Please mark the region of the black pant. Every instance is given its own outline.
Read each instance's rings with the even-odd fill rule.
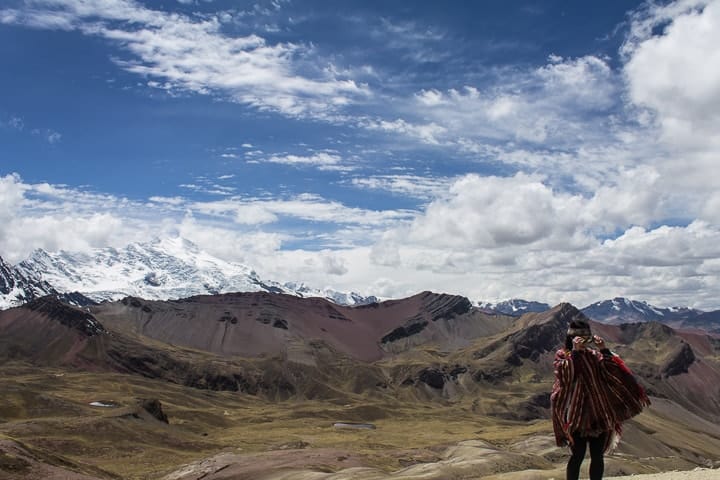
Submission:
[[[590,480],[601,480],[604,472],[604,463],[603,452],[608,433],[604,433],[597,437],[582,437],[577,433],[573,435],[574,444],[572,448],[572,454],[567,465],[567,480],[578,480],[581,466],[585,456],[588,444],[590,448],[591,461],[590,468]]]

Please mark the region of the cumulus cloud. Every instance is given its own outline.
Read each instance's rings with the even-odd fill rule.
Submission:
[[[668,213],[669,195],[654,187],[659,177],[652,168],[623,169],[616,181],[601,185],[590,196],[553,189],[542,176],[519,173],[511,177],[482,176],[471,174],[456,179],[443,194],[429,203],[422,213],[396,230],[389,230],[384,237],[385,241],[415,244],[456,253],[465,253],[482,249],[502,249],[510,247],[569,250],[587,249],[592,243],[630,228],[647,226]]]
[[[652,3],[632,16],[631,32],[622,50],[626,60],[624,69],[630,98],[636,106],[643,107],[653,114],[652,121],[659,126],[661,143],[671,154],[666,162],[660,164],[669,187],[698,190],[702,189],[715,190],[715,180],[720,172],[720,163],[717,156],[720,149],[720,139],[717,134],[720,129],[720,55],[717,46],[720,41],[720,1],[681,0],[667,4]]]
[[[66,188],[41,184],[31,185],[23,183],[19,175],[8,175],[0,178],[0,221],[3,225],[0,235],[0,250],[2,256],[11,262],[19,261],[27,255],[32,248],[46,248],[50,250],[85,250],[92,246],[100,246],[129,240],[123,231],[124,221],[118,216],[108,211],[97,212],[93,207],[108,201],[108,197],[99,195],[93,200],[93,195],[81,193],[75,194]]]
[[[338,256],[331,252],[322,252],[321,258],[324,270],[327,274],[332,275],[343,275],[347,273],[348,269],[344,260]]]
[[[113,60],[127,71],[152,79],[150,84],[165,89],[180,89],[202,94],[218,93],[239,102],[265,110],[277,111],[290,116],[322,116],[369,93],[365,86],[356,84],[351,78],[335,78],[326,68],[308,75],[309,62],[302,59],[313,54],[311,47],[289,43],[270,44],[260,36],[234,37],[223,33],[219,17],[196,18],[185,15],[149,9],[131,0],[94,0],[81,2],[73,0],[32,0],[23,9],[0,9],[0,23],[17,24],[44,29],[77,30],[87,35],[98,36],[114,42],[130,56]]]
[[[252,267],[261,267],[266,264],[261,259],[272,259],[277,253],[286,237],[280,233],[257,231],[240,231],[230,228],[225,224],[198,220],[193,214],[187,214],[178,223],[168,230],[195,243],[203,250],[215,256],[231,261],[244,263]]]
[[[412,120],[371,126],[413,135],[431,144],[446,143],[460,145],[462,141],[492,144],[499,141],[527,142],[533,144],[567,146],[594,134],[589,127],[608,123],[607,115],[618,105],[619,78],[612,70],[605,59],[594,56],[566,59],[552,55],[547,64],[533,69],[500,72],[496,81],[484,86],[469,85],[448,90],[426,89],[415,94],[415,110],[420,117],[431,120],[424,127],[431,132],[420,136],[411,126]]]
[[[555,193],[538,178],[519,174],[513,177],[483,177],[476,175],[468,175],[457,180],[449,189],[447,195],[430,203],[424,211],[405,227],[398,230],[395,235],[397,240],[449,251],[464,252],[480,248],[493,248],[510,245],[528,245],[551,237],[555,232],[572,238],[578,213],[578,200],[574,196]]]
[[[339,243],[369,242],[372,237],[371,231],[413,217],[414,212],[407,210],[371,210],[349,206],[308,193],[286,198],[247,198],[234,196],[214,201],[197,201],[178,196],[171,197],[153,196],[145,202],[59,185],[26,183],[16,174],[0,177],[0,220],[4,226],[0,234],[0,254],[16,261],[26,255],[34,248],[62,248],[83,250],[106,242],[110,245],[121,245],[131,239],[145,239],[179,229],[183,221],[190,232],[195,225],[199,231],[205,225],[214,231],[227,230],[229,235],[267,235],[278,240],[288,240],[300,235],[293,232],[299,223],[305,225],[302,235],[307,242],[332,242],[336,235],[342,236]],[[265,233],[256,229],[264,224],[273,224],[273,233]],[[84,228],[71,228],[72,222]]]
[[[599,299],[620,295],[635,296],[664,305],[681,304],[714,305],[710,288],[718,285],[717,260],[720,251],[717,226],[707,222],[696,221],[684,226],[649,226],[668,199],[655,186],[659,176],[651,169],[643,168],[624,170],[616,181],[604,186],[591,195],[574,194],[550,188],[540,176],[517,174],[511,177],[486,177],[468,175],[457,180],[444,195],[429,203],[426,209],[411,221],[389,228],[369,250],[368,257],[384,276],[388,268],[427,281],[447,290],[451,285],[472,298],[500,299],[518,296],[518,292],[550,302],[571,301],[582,306]],[[401,279],[391,273],[388,278]]]

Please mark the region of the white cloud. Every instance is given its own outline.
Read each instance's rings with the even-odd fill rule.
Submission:
[[[18,116],[11,116],[6,120],[0,119],[0,128],[10,129],[19,132],[28,132],[34,136],[41,137],[49,143],[54,144],[60,141],[63,136],[55,130],[44,128],[28,128],[23,118]]]
[[[7,125],[14,129],[22,131],[24,127],[24,122],[22,118],[16,117],[11,117],[7,123]]]
[[[305,156],[289,154],[285,155],[274,155],[266,159],[266,162],[285,165],[300,167],[306,166],[315,167],[319,170],[330,171],[349,171],[353,169],[352,165],[342,165],[343,158],[335,153],[319,152],[311,155]]]
[[[409,197],[424,199],[431,199],[440,196],[449,187],[453,180],[445,177],[424,177],[413,175],[381,175],[364,178],[353,178],[350,183],[356,187],[375,190],[384,190],[393,193]]]
[[[348,207],[339,202],[329,201],[319,196],[311,194],[301,194],[292,198],[286,199],[265,199],[237,197],[220,201],[202,202],[195,202],[188,205],[192,210],[203,214],[232,219],[236,222],[249,225],[256,224],[273,223],[285,218],[314,222],[321,222],[342,225],[361,225],[365,227],[382,226],[398,220],[412,218],[412,212],[391,210],[377,211],[358,208]]]
[[[376,130],[404,135],[419,139],[425,143],[433,145],[437,145],[441,142],[438,138],[444,135],[447,130],[446,128],[433,122],[421,124],[414,124],[402,119],[398,119],[391,121],[365,118],[359,121],[359,125],[370,130]]]
[[[663,305],[716,306],[713,291],[719,284],[717,259],[720,255],[718,226],[705,222],[694,222],[686,226],[647,227],[657,216],[657,210],[665,207],[666,195],[654,188],[659,176],[654,171],[644,168],[622,171],[616,183],[606,185],[588,197],[550,189],[540,177],[521,174],[506,178],[469,175],[457,180],[444,196],[433,201],[414,220],[390,227],[368,252],[375,274],[392,279],[400,285],[412,278],[444,291],[457,291],[476,299],[496,299],[523,296],[551,302],[572,301],[581,307],[599,299],[620,295],[638,297]]]
[[[584,215],[588,224],[593,226],[600,232],[611,233],[618,228],[625,228],[632,225],[647,225],[658,219],[671,216],[672,210],[671,201],[668,193],[663,191],[658,185],[660,176],[654,168],[645,166],[634,169],[621,169],[614,183],[608,181],[594,189],[594,196],[587,202]]]
[[[244,263],[252,267],[263,267],[265,263],[264,259],[273,259],[281,247],[283,242],[284,236],[278,233],[257,231],[238,231],[223,223],[215,223],[197,220],[192,214],[185,216],[179,223],[173,226],[173,230],[180,236],[189,240],[196,244],[204,251],[223,259]]]
[[[184,198],[175,196],[176,197],[151,196],[148,201],[159,203],[175,206],[183,205],[186,201]]]
[[[462,140],[491,144],[501,141],[529,142],[546,146],[568,146],[598,134],[591,128],[606,124],[610,111],[617,106],[620,80],[604,59],[592,55],[571,59],[562,59],[554,55],[548,64],[530,70],[498,72],[497,81],[482,88],[470,85],[461,88],[442,91],[436,89],[422,90],[414,96],[416,115],[424,119],[424,124],[411,128],[412,120],[370,123],[369,127],[389,130],[414,136],[432,144],[445,143],[459,146]],[[432,128],[431,134],[420,135],[416,131],[423,126]]]
[[[345,260],[340,257],[329,251],[323,251],[320,258],[322,262],[323,268],[326,273],[330,275],[334,275],[338,276],[346,274],[348,271]]]
[[[638,106],[646,108],[654,114],[654,120],[659,127],[661,144],[671,154],[659,165],[665,183],[664,187],[696,192],[701,190],[714,191],[720,171],[718,156],[720,149],[720,138],[717,134],[720,129],[720,53],[717,47],[720,42],[720,1],[678,1],[664,5],[652,4],[633,15],[631,33],[623,49],[626,60],[624,71],[627,79],[630,99]]]
[[[520,174],[509,178],[468,175],[459,179],[450,187],[447,195],[430,203],[422,215],[415,218],[408,226],[397,231],[396,241],[426,246],[451,251],[468,251],[480,248],[493,248],[510,245],[528,245],[551,237],[554,232],[572,237],[574,232],[578,201],[576,197],[557,194],[542,183],[541,179]]]
[[[260,36],[233,37],[222,34],[220,20],[215,17],[197,19],[181,14],[152,10],[130,0],[34,0],[22,9],[0,9],[0,22],[8,24],[20,24],[36,28],[74,30],[113,41],[131,55],[127,59],[114,59],[124,70],[162,81],[155,84],[163,88],[188,90],[199,94],[220,93],[238,102],[251,105],[260,109],[278,111],[289,116],[322,116],[331,112],[338,106],[351,103],[354,98],[368,95],[366,87],[356,84],[352,79],[329,76],[326,70],[316,71],[313,76],[301,74],[299,63],[308,64],[301,59],[312,54],[312,48],[289,43],[270,45]]]
[[[0,176],[0,221],[4,225],[0,232],[0,254],[10,262],[20,261],[34,248],[40,247],[50,249],[84,250],[92,246],[100,246],[125,242],[129,238],[124,231],[124,220],[111,210],[110,197],[72,191],[66,188],[42,184],[31,185],[23,183],[18,175]],[[122,199],[114,199],[113,203],[117,206],[122,203]]]
[[[254,225],[278,222],[278,216],[269,209],[262,205],[252,204],[240,204],[232,207],[235,214],[235,222],[241,224]],[[206,213],[209,210],[205,210]]]

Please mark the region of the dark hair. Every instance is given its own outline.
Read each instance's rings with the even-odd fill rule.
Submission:
[[[565,343],[565,348],[568,350],[572,350],[573,346],[572,342],[573,338],[577,336],[577,335],[569,333],[572,330],[586,330],[590,331],[590,326],[587,321],[581,320],[572,320],[569,325],[568,332],[566,336]]]

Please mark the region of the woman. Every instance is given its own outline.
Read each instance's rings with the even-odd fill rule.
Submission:
[[[601,480],[604,472],[604,454],[616,446],[620,439],[622,422],[640,413],[650,402],[645,392],[619,357],[610,351],[601,337],[592,335],[589,324],[582,320],[575,320],[570,323],[564,347],[556,352],[554,364],[556,378],[551,398],[553,426],[558,446],[570,446],[571,456],[567,465],[567,480],[577,480],[588,445],[591,453],[590,480]],[[594,343],[597,349],[590,347]]]

